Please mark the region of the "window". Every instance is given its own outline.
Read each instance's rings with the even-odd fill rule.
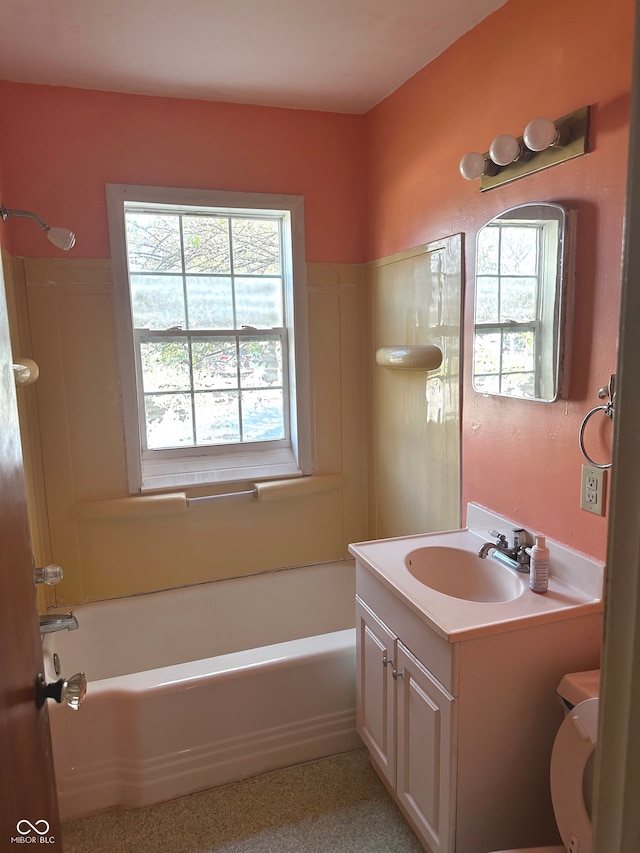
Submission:
[[[130,492],[309,473],[308,396],[306,332],[306,294],[301,197],[200,191],[108,185],[107,189],[129,484]]]

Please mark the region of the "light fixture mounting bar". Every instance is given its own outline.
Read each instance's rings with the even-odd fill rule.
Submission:
[[[526,161],[517,161],[500,168],[499,172],[493,176],[485,175],[480,178],[480,191],[485,191],[541,170],[587,153],[590,111],[590,107],[586,106],[556,120],[556,125],[569,127],[571,137],[565,146],[552,146],[540,152],[534,152],[530,159]],[[522,142],[522,137],[518,137],[518,141]],[[487,151],[485,158],[490,157]]]

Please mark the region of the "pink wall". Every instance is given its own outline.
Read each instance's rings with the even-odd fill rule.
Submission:
[[[599,402],[597,391],[615,370],[621,273],[620,264],[625,191],[634,2],[623,0],[609,5],[604,15],[601,0],[541,0],[533,8],[528,0],[511,0],[367,115],[368,165],[368,260],[457,232],[465,233],[467,289],[465,304],[465,352],[471,353],[475,238],[478,228],[502,209],[531,200],[555,201],[579,210],[573,365],[569,399],[553,405],[479,396],[471,388],[470,357],[465,358],[463,422],[463,503],[473,500],[601,559],[605,553],[607,520],[579,510],[581,458],[576,437],[583,415]],[[500,133],[520,135],[527,122],[540,114],[557,118],[586,104],[592,105],[591,154],[481,195],[476,182],[463,181],[458,172],[459,159],[469,150],[486,151],[491,140]],[[589,451],[599,461],[610,459],[610,431],[603,415],[587,433]]]
[[[109,254],[104,184],[112,182],[300,194],[305,195],[306,252],[308,261],[355,262],[363,261],[363,118],[359,116],[128,95],[0,82],[0,114],[11,117],[0,134],[0,162],[5,164],[4,200],[7,207],[31,209],[51,224],[64,225],[78,234],[73,257],[106,258]],[[11,231],[13,253],[22,256],[49,256],[56,251],[29,222],[14,220],[7,224]]]

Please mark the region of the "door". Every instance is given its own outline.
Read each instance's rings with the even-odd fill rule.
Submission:
[[[420,832],[435,853],[451,853],[454,849],[455,782],[454,718],[455,701],[412,654],[398,640],[397,653],[397,795]]]
[[[357,648],[357,681],[357,730],[379,769],[384,775],[391,787],[395,789],[395,706],[393,673],[394,665],[395,636],[360,600],[356,600]]]
[[[38,710],[35,699],[37,675],[43,671],[43,657],[38,622],[19,429],[3,277],[0,266],[0,654],[0,757],[3,765],[0,774],[0,849],[9,850],[18,838],[23,843],[42,843],[46,837],[51,849],[62,850],[62,844],[55,786],[47,706]]]
[[[639,849],[640,829],[640,773],[640,731],[637,706],[640,693],[640,515],[640,450],[638,442],[638,424],[640,416],[640,396],[638,392],[638,373],[640,369],[640,286],[640,166],[638,162],[638,148],[640,144],[640,2],[636,1],[636,30],[630,110],[630,131],[623,267],[623,280],[616,388],[617,395],[607,560],[607,590],[600,699],[600,716],[596,770],[594,853],[609,853]]]

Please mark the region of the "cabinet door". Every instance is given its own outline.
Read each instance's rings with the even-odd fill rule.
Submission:
[[[389,630],[360,600],[356,599],[357,649],[357,676],[356,680],[357,698],[357,730],[379,768],[393,788],[395,785],[395,766],[394,681],[392,675],[394,668],[395,637]]]
[[[451,853],[454,849],[455,785],[455,769],[454,728],[456,707],[455,700],[399,641],[397,647],[397,796],[435,853]]]

